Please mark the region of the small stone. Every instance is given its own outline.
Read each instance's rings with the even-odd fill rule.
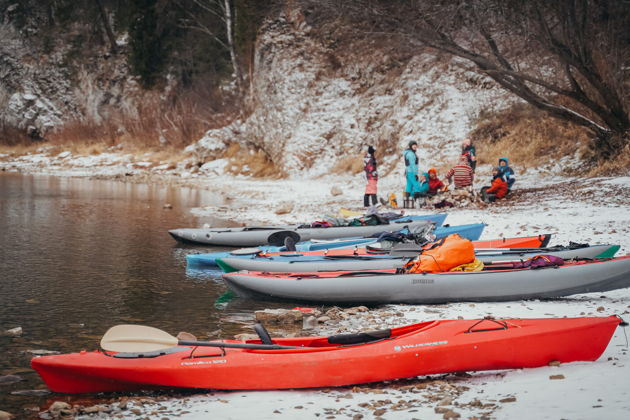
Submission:
[[[61,401],[55,401],[48,409],[48,410],[54,417],[58,417],[63,414],[67,413],[70,414],[72,410],[72,406],[69,404],[65,402]]]
[[[23,331],[22,327],[16,327],[5,331],[5,334],[9,336],[16,336],[14,337],[21,336],[23,332]]]
[[[381,416],[387,412],[388,411],[384,408],[379,408],[373,412],[373,415],[376,417]]]
[[[295,324],[303,324],[304,313],[298,310],[276,309],[266,309],[261,311],[255,311],[256,319],[262,323]]]
[[[441,407],[436,407],[435,412],[439,414],[443,414],[443,419],[453,419],[461,417],[462,416],[458,413],[450,409],[448,409]],[[440,411],[437,410],[441,408],[442,410]]]
[[[46,396],[50,394],[50,390],[40,389],[35,389],[33,390],[19,390],[13,391],[12,390],[11,395],[25,396],[32,396],[37,397]]]
[[[516,397],[509,397],[499,400],[499,402],[504,403],[512,402],[516,402]]]
[[[16,383],[24,379],[19,376],[15,375],[3,375],[5,376],[0,376],[0,385],[6,385]]]
[[[96,413],[100,411],[98,405],[94,405],[96,406],[85,407],[81,409],[82,412],[87,414],[91,414]]]
[[[548,362],[548,366],[556,366],[556,367],[561,365],[561,362],[556,360],[555,360]]]
[[[14,415],[8,412],[0,410],[0,420],[9,420],[15,417]]]
[[[166,209],[172,209],[173,207],[173,205],[169,203],[167,203],[163,205],[163,208]]]
[[[332,196],[338,196],[343,194],[343,192],[339,187],[335,186],[333,186],[330,191]]]
[[[605,311],[605,308],[603,306],[599,306],[596,310],[597,312],[601,312]]]
[[[293,211],[294,207],[294,203],[290,202],[282,202],[275,211],[275,214],[279,215],[291,213]]]
[[[557,375],[552,375],[548,378],[551,380],[558,380],[565,379],[565,376],[561,374]]]
[[[25,351],[36,356],[60,354],[60,352],[58,351],[54,351],[42,349],[29,349]]]
[[[312,329],[316,327],[318,323],[316,317],[312,316],[305,316],[303,320],[303,324],[302,328],[305,330]]]

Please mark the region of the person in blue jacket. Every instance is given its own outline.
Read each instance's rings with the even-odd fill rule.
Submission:
[[[508,185],[508,192],[510,191],[515,181],[515,175],[513,169],[509,167],[509,162],[507,157],[500,157],[499,160],[499,169],[501,170],[501,174],[506,181]]]
[[[420,175],[419,180],[419,189],[417,192],[420,197],[424,197],[428,195],[429,189],[429,174],[428,172],[424,172]]]
[[[418,158],[416,154],[417,146],[417,142],[412,140],[409,143],[403,154],[405,163],[405,176],[406,180],[405,197],[409,198],[413,198],[416,193],[420,191],[420,187],[418,179]]]

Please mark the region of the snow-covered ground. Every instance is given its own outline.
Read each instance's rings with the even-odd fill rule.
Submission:
[[[402,419],[480,418],[513,419],[627,419],[630,412],[630,360],[626,331],[619,327],[604,354],[595,362],[582,362],[530,369],[448,375],[337,389],[289,391],[210,393],[143,404],[131,403],[128,408],[140,417],[195,419],[219,418],[223,419],[364,418]],[[490,238],[553,233],[551,245],[577,242],[621,244],[620,256],[630,253],[630,177],[586,179],[568,178],[539,171],[518,174],[514,199],[489,206],[449,209],[447,223],[452,225],[481,222],[488,224],[482,238]],[[321,220],[327,215],[336,215],[340,207],[361,209],[364,183],[360,176],[340,175],[284,180],[265,180],[217,175],[195,174],[176,181],[222,193],[225,204],[192,209],[196,213],[228,218],[238,222],[255,224]],[[619,315],[630,321],[630,288],[604,293],[577,295],[551,301],[520,301],[500,303],[459,303],[444,305],[389,305],[372,311],[376,313],[399,312],[404,316],[396,319],[401,325],[421,320],[463,318],[477,319],[489,315],[497,317],[557,317],[589,315]],[[68,176],[112,176],[131,170],[143,180],[164,181],[139,165],[120,163],[98,167],[38,166],[32,162],[0,159],[0,169],[36,171]],[[400,197],[403,186],[403,177],[392,173],[379,181],[380,196],[395,192]],[[379,317],[364,317],[360,327],[374,327]],[[480,167],[478,171],[481,186],[488,177],[490,167]],[[415,209],[411,213],[438,212],[430,209]],[[341,195],[333,195],[332,189],[340,189]]]

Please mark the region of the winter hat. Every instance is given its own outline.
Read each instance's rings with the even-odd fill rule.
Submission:
[[[507,165],[509,165],[508,158],[506,157],[503,157],[499,158],[499,164],[503,161]]]
[[[375,152],[375,150],[373,146],[371,144],[368,148],[368,153],[370,154],[374,154]]]
[[[428,170],[428,174],[434,173],[437,174],[437,170],[435,168],[431,168]]]
[[[408,147],[410,148],[414,145],[418,146],[416,145],[418,144],[417,141],[413,140],[408,143]]]

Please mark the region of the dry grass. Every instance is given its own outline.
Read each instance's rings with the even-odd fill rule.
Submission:
[[[14,147],[18,148],[24,147],[28,147],[33,144],[34,144],[34,140],[27,135],[24,131],[11,126],[7,124],[2,120],[0,120],[0,146],[7,146],[10,148]]]
[[[276,165],[268,155],[262,149],[245,149],[239,144],[235,143],[230,145],[220,157],[228,160],[226,167],[227,172],[233,174],[240,174],[264,178],[281,178],[286,176],[286,173]]]
[[[337,161],[331,170],[332,173],[336,174],[347,173],[356,174],[361,172],[364,168],[363,157],[362,155],[355,155],[351,156],[348,156]]]
[[[171,97],[165,99],[155,92],[148,92],[138,99],[136,109],[123,109],[101,108],[105,118],[103,122],[84,119],[67,122],[56,131],[47,133],[45,142],[34,142],[20,130],[4,125],[0,122],[0,147],[19,153],[21,148],[25,152],[45,145],[62,148],[77,154],[98,154],[113,146],[118,146],[129,152],[181,153],[181,149],[201,138],[208,129],[223,126],[231,122],[237,105],[234,98],[222,96],[217,92],[194,88],[186,92],[178,92]]]
[[[587,153],[591,139],[591,134],[584,128],[571,123],[553,118],[527,105],[517,105],[505,111],[493,115],[489,115],[477,123],[476,128],[472,131],[471,136],[477,148],[479,163],[496,165],[499,158],[504,156],[509,158],[511,163],[523,169],[540,166],[557,160],[565,156],[574,156],[576,151],[583,155]]]
[[[619,152],[618,156],[615,160],[599,162],[600,163],[594,166],[585,174],[589,176],[599,176],[622,175],[627,175],[630,168],[630,143],[627,143],[625,147]]]

